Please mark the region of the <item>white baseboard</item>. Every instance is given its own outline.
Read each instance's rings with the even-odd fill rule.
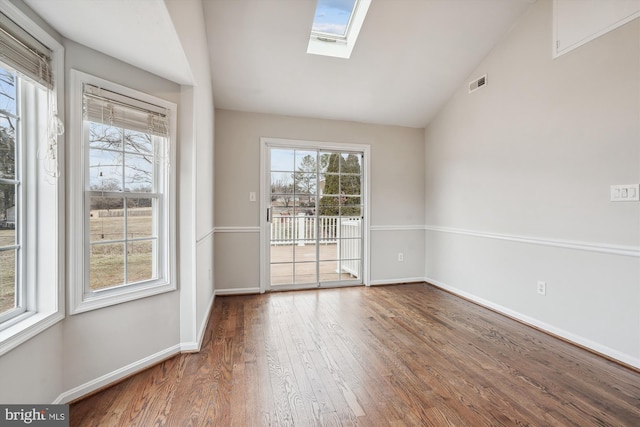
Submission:
[[[573,343],[591,350],[636,368],[640,368],[640,358],[627,354],[618,351],[578,335],[569,332],[515,311],[456,288],[435,280],[428,278],[424,278],[425,282],[471,301],[500,313],[518,320],[523,323],[542,330]]]
[[[215,289],[215,296],[235,295],[256,294],[260,294],[260,287],[254,287],[252,288],[247,288],[225,289]]]
[[[63,393],[54,400],[53,404],[63,404],[78,399],[102,388],[110,385],[131,375],[139,372],[180,353],[180,345],[176,345],[139,360],[74,388]]]
[[[207,312],[203,319],[199,329],[197,333],[197,342],[181,342],[180,347],[181,352],[199,352],[201,348],[203,341],[204,334],[212,311],[215,299],[215,290],[209,302]]]
[[[389,279],[375,280],[370,280],[368,285],[372,286],[391,285],[411,283],[422,282],[426,281],[424,277],[410,277],[408,278]]]
[[[104,387],[109,386],[129,376],[140,372],[182,352],[198,352],[201,348],[205,331],[212,311],[215,299],[215,292],[211,298],[207,312],[199,328],[197,342],[191,342],[181,343],[139,360],[72,389],[62,393],[52,404],[66,403],[78,399]]]

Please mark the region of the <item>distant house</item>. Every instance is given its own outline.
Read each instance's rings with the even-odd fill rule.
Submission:
[[[5,218],[2,222],[1,220],[0,223],[3,227],[10,228],[15,228],[15,206],[8,208],[5,212]]]

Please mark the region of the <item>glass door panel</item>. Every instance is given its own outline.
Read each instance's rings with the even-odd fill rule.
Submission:
[[[270,186],[268,196],[270,201],[269,230],[268,244],[270,289],[304,288],[326,286],[335,286],[362,283],[362,255],[363,251],[362,214],[362,154],[331,151],[273,147],[268,150]]]

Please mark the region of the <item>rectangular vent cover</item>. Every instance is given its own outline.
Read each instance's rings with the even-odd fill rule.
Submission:
[[[479,89],[487,84],[487,76],[485,73],[485,75],[474,80],[469,83],[469,93],[473,92]]]

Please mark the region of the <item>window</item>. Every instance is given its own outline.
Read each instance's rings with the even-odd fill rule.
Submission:
[[[356,4],[356,0],[331,1],[329,0],[318,0],[312,28],[312,33],[319,37],[325,36],[336,39],[341,38],[346,38],[348,27],[352,17]]]
[[[308,46],[307,53],[348,59],[351,54],[367,13],[371,0],[317,0],[317,5]]]
[[[75,259],[81,260],[76,272],[71,311],[75,313],[119,303],[175,289],[173,252],[173,186],[170,169],[173,158],[171,131],[176,109],[174,104],[74,70],[72,74],[76,106],[73,119],[77,122],[72,144],[79,144],[80,159],[73,164],[82,165],[76,172],[78,177],[74,215],[77,215],[75,239]]]
[[[54,75],[61,75],[61,64],[54,60],[62,57],[62,47],[45,32],[34,24],[9,2],[0,0],[0,106],[0,356],[63,318],[62,277],[64,272],[61,264],[64,247],[57,234],[63,219],[62,195],[59,190],[57,158],[62,154],[57,142],[63,131],[61,120],[57,116],[57,91],[62,89],[60,84],[54,84]]]
[[[22,220],[20,216],[24,206],[22,202],[23,194],[22,169],[19,165],[20,158],[17,154],[22,151],[22,142],[17,131],[20,121],[18,79],[15,73],[4,68],[0,68],[0,323],[24,312],[26,308],[24,302],[24,281],[20,279],[23,254],[22,234],[17,231],[22,229]]]

